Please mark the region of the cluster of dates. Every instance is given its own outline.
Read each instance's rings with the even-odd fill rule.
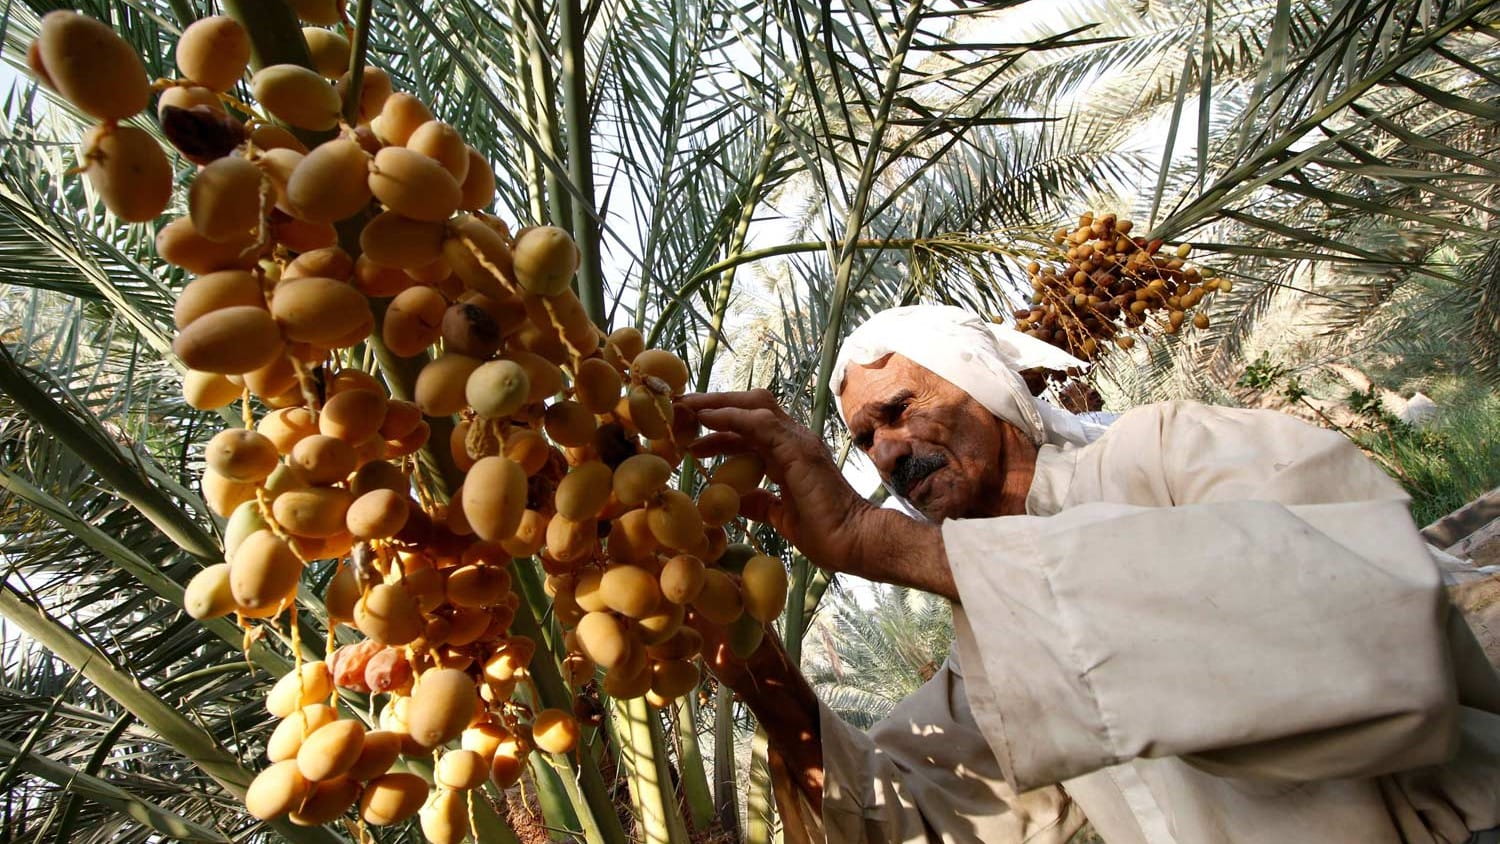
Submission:
[[[1215,291],[1229,291],[1233,284],[1227,279],[1203,277],[1200,269],[1186,262],[1192,248],[1185,243],[1170,254],[1162,254],[1163,241],[1131,236],[1132,222],[1108,213],[1097,217],[1088,212],[1080,217],[1077,229],[1059,228],[1052,237],[1059,253],[1053,262],[1032,261],[1027,268],[1033,290],[1030,306],[1014,311],[1018,330],[1059,347],[1087,362],[1096,359],[1111,342],[1124,350],[1134,347],[1133,333],[1147,326],[1164,333],[1175,334],[1189,321],[1200,330],[1209,326],[1207,314],[1191,312]]]
[[[685,363],[628,327],[607,335],[590,320],[571,286],[581,253],[567,231],[547,225],[516,230],[481,210],[494,200],[494,173],[481,155],[376,67],[350,77],[348,38],[320,25],[303,30],[315,68],[274,64],[250,77],[248,104],[229,94],[247,73],[251,40],[235,19],[209,16],[186,28],[176,49],[180,79],[148,81],[139,58],[108,26],[70,11],[46,15],[30,61],[40,80],[101,123],[84,138],[81,167],[108,208],[124,221],[153,221],[172,201],[173,164],[151,133],[125,124],[158,92],[160,126],[179,154],[197,166],[187,193],[187,213],[158,229],[157,254],[193,276],[176,299],[174,351],[185,367],[184,398],[204,411],[241,404],[245,426],[223,430],[206,445],[202,490],[210,509],[225,519],[224,562],[204,568],[186,587],[185,608],[195,618],[277,619],[296,608],[305,568],[316,559],[338,561],[322,597],[331,625],[348,625],[364,637],[315,662],[301,661],[271,689],[266,706],[280,721],[266,746],[269,762],[244,795],[252,815],[312,826],[354,814],[368,825],[394,824],[418,814],[426,839],[443,844],[468,836],[471,793],[487,781],[515,785],[531,752],[572,753],[589,705],[534,711],[519,701],[538,644],[509,630],[523,599],[512,589],[516,558],[539,559],[554,616],[567,632],[561,669],[576,691],[598,682],[609,696],[665,706],[698,686],[701,637],[689,622],[722,625],[737,651],[752,651],[785,604],[788,578],[780,560],[730,543],[725,529],[764,473],[754,457],[727,459],[694,499],[671,485],[697,421],[672,399],[687,388]],[[350,349],[375,342],[396,357],[426,357],[409,401],[394,397],[382,379],[353,365]],[[463,479],[447,501],[420,481],[415,455],[432,447],[447,449]],[[368,725],[339,706],[340,691],[382,696],[377,723]],[[338,25],[342,13],[329,3],[294,3],[307,24]],[[435,785],[402,767],[401,757],[435,757]],[[448,443],[429,444],[433,418],[458,418]]]

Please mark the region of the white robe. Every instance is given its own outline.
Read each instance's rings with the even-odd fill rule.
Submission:
[[[1436,568],[1409,516],[1405,492],[1343,437],[1277,413],[1170,403],[1127,412],[1100,440],[1081,448],[1042,447],[1025,516],[948,521],[942,533],[962,604],[955,607],[956,659],[866,735],[822,711],[825,788],[822,819],[794,811],[790,837],[835,842],[1065,842],[1087,818],[1108,844],[1288,844],[1306,842],[1458,844],[1500,823],[1500,679],[1447,599]]]

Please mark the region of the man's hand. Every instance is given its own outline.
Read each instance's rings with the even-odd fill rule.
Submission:
[[[846,482],[823,442],[809,430],[790,418],[767,390],[687,395],[679,402],[695,412],[700,422],[713,431],[690,446],[693,454],[700,458],[745,453],[756,453],[765,462],[767,477],[782,488],[780,497],[759,489],[741,498],[741,513],[756,521],[767,522],[818,566],[839,571],[858,542],[868,513],[875,509]]]
[[[765,462],[767,477],[781,488],[779,495],[759,489],[741,497],[741,513],[752,520],[769,523],[818,567],[915,588],[957,600],[957,594],[938,528],[871,505],[847,483],[824,443],[815,434],[789,417],[767,390],[687,395],[679,402],[695,412],[702,425],[713,431],[692,444],[691,451],[698,458],[754,452]]]

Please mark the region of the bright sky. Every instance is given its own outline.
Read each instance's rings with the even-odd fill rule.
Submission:
[[[25,83],[29,83],[29,80],[23,80],[22,76],[12,65],[7,62],[0,62],[0,91],[8,91],[19,82]]]

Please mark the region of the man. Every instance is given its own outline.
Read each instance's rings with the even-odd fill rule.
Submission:
[[[805,803],[783,800],[790,840],[1065,843],[1087,818],[1107,843],[1484,842],[1500,822],[1500,682],[1462,618],[1449,607],[1436,566],[1412,524],[1403,491],[1343,437],[1275,413],[1173,403],[1133,409],[1102,432],[1029,396],[1017,370],[1077,363],[1047,346],[952,308],[918,307],[883,312],[850,336],[831,381],[854,444],[873,460],[889,488],[921,518],[871,506],[848,486],[819,439],[787,417],[766,392],[687,397],[709,434],[693,446],[699,456],[755,451],[780,491],[746,495],[743,512],[771,523],[817,566],[941,594],[954,602],[955,659],[868,735],[854,731],[824,709],[779,649],[768,643],[744,663],[710,640],[712,666],[755,710]]]

